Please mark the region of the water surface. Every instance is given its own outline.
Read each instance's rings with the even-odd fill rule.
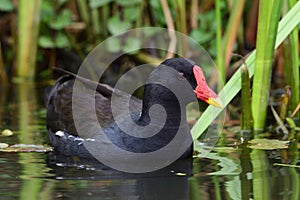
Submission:
[[[197,157],[192,160],[177,162],[173,165],[159,171],[145,174],[129,174],[116,171],[97,163],[72,157],[65,157],[55,152],[45,153],[8,153],[0,152],[0,199],[138,199],[219,199],[299,199],[299,168],[278,166],[275,164],[295,161],[299,164],[297,141],[290,145],[289,149],[269,151],[253,150],[244,145],[235,145],[239,140],[236,135],[224,134],[223,143],[204,158]],[[43,105],[43,85],[23,84],[21,85],[12,85],[0,88],[0,126],[1,130],[8,128],[14,132],[14,136],[6,137],[0,137],[0,141],[11,145],[20,143],[48,145],[48,138],[45,123],[45,109]]]

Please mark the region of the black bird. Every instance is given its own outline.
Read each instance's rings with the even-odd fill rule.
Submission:
[[[192,156],[192,141],[186,120],[185,105],[198,99],[218,107],[223,107],[219,97],[208,86],[206,82],[201,68],[189,60],[182,58],[174,58],[166,60],[153,70],[144,89],[144,95],[142,100],[135,98],[128,94],[112,88],[110,86],[100,83],[96,84],[82,78],[78,77],[79,83],[76,87],[78,92],[74,93],[73,91],[76,75],[64,75],[57,80],[54,86],[46,90],[45,101],[47,109],[47,127],[49,134],[51,145],[58,151],[67,156],[76,156],[88,158],[92,158],[93,156],[84,144],[98,141],[97,145],[107,145],[107,141],[101,141],[104,135],[108,138],[111,143],[119,148],[130,152],[139,153],[146,153],[153,152],[162,148],[173,140],[178,131],[185,132],[186,141],[182,141],[183,144],[189,142],[189,148],[181,149],[181,144],[177,143],[178,148],[171,150],[175,152],[179,151],[179,158],[186,158]],[[130,116],[124,117],[126,101],[130,97]],[[119,159],[113,151],[104,152],[104,156],[113,159]],[[155,135],[145,127],[149,126],[150,124],[154,130],[157,124],[158,129]],[[111,100],[113,95],[115,100],[113,106],[117,112],[113,117]],[[154,109],[155,105],[161,105],[157,109],[164,108],[161,112]],[[92,97],[95,101],[95,107],[89,103]],[[120,123],[127,130],[130,130],[130,134],[120,127]],[[119,125],[114,119],[120,119]],[[97,91],[92,89],[93,83]],[[99,124],[102,129],[99,131]],[[73,102],[76,98],[76,104]]]

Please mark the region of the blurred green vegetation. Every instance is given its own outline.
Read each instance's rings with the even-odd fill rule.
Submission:
[[[28,22],[28,15],[33,14],[39,17],[38,26],[38,36],[37,40],[38,48],[36,60],[28,65],[33,66],[37,63],[36,73],[33,75],[28,74],[25,79],[34,79],[45,78],[52,66],[57,66],[58,60],[65,60],[64,56],[56,52],[59,50],[70,53],[82,58],[93,48],[102,41],[106,39],[110,36],[134,28],[153,26],[154,27],[164,27],[168,28],[164,10],[160,0],[151,0],[147,1],[139,0],[126,1],[116,0],[42,0],[39,13],[28,13],[27,17],[18,19],[17,16],[20,15],[21,6],[20,2],[11,0],[1,0],[0,5],[0,20],[1,32],[0,30],[1,54],[2,58],[0,71],[11,77],[17,76],[16,71],[18,67],[16,61],[17,51],[20,47],[17,42],[23,34],[18,32],[18,20]],[[213,58],[217,58],[216,47],[216,26],[214,6],[214,1],[184,0],[172,1],[168,0],[167,4],[171,12],[172,18],[175,29],[187,34],[193,38],[207,50]],[[126,50],[128,45],[140,46],[139,41],[134,38],[130,38],[121,45],[119,41],[112,41],[109,51],[114,52]],[[222,17],[223,33],[227,24],[227,18],[230,14],[232,6],[225,1],[221,1],[220,5]],[[33,45],[28,45],[25,47],[30,53],[35,48]],[[239,44],[235,39],[233,51],[236,51]],[[248,3],[247,8],[255,7],[255,3]],[[244,46],[239,48],[245,50]],[[239,23],[242,29],[243,24]],[[33,32],[32,27],[28,28]],[[255,44],[248,44],[252,46]]]

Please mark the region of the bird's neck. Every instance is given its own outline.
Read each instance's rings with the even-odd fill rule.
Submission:
[[[166,100],[154,95],[149,95],[146,99],[144,95],[143,102],[143,106],[141,116],[139,120],[139,122],[145,125],[149,124],[150,123],[155,123],[155,120],[162,118],[162,120],[166,120],[165,122],[165,126],[168,127],[178,127],[182,121],[183,122],[186,123],[186,106],[182,106],[176,99],[175,94],[171,101]],[[156,107],[158,105],[161,107]],[[151,119],[151,117],[153,118],[155,119]]]

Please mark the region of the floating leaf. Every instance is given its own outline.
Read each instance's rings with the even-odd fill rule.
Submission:
[[[269,150],[280,149],[284,149],[288,148],[289,141],[282,141],[275,139],[254,139],[250,141],[249,140],[250,145],[247,147],[254,149]]]
[[[12,145],[6,148],[0,149],[1,152],[48,152],[53,151],[53,148],[48,146],[39,145],[29,144],[14,144],[16,145]]]
[[[9,145],[5,143],[0,143],[0,149],[6,148],[10,146]]]
[[[4,129],[1,134],[1,136],[9,136],[13,135],[13,132],[9,129]]]

